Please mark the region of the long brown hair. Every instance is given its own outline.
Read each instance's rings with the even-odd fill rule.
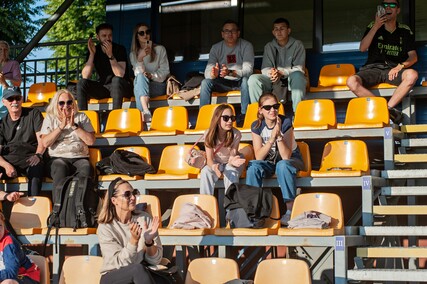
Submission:
[[[258,103],[258,107],[261,108],[266,100],[271,98],[275,100],[277,104],[279,102],[277,98],[274,94],[270,93],[264,93],[264,94],[260,96]],[[260,127],[263,120],[265,119],[263,115],[258,111],[257,116],[257,123],[255,127],[255,128],[259,128]]]
[[[213,115],[210,126],[207,132],[205,139],[205,146],[209,147],[210,148],[214,148],[216,147],[215,143],[218,138],[220,123],[221,116],[224,110],[229,109],[234,113],[232,108],[230,105],[226,104],[222,104],[217,107],[216,108]],[[233,142],[233,128],[226,132],[225,140],[223,146],[225,147],[229,147]]]
[[[107,192],[103,200],[102,207],[99,214],[98,221],[99,224],[106,223],[111,223],[117,216],[116,209],[114,205],[111,200],[112,197],[114,197],[115,192],[119,186],[126,183],[130,185],[129,181],[124,180],[119,177],[120,178],[117,178],[111,182]]]
[[[132,40],[131,47],[131,53],[132,51],[137,59],[138,53],[138,52],[141,48],[141,46],[138,39],[138,35],[137,33],[139,28],[142,27],[147,27],[147,30],[151,28],[146,24],[144,23],[139,23],[134,27]],[[150,62],[154,62],[156,56],[155,47],[154,41],[153,43],[150,55]],[[150,34],[150,39],[152,42],[152,38]]]

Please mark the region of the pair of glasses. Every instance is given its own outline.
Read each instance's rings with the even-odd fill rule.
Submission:
[[[236,121],[236,116],[232,115],[231,116],[227,115],[223,115],[221,116],[224,122],[227,122],[231,119],[232,122]]]
[[[399,5],[396,3],[391,3],[383,2],[382,5],[384,8],[390,7],[391,8],[395,8]]]
[[[18,101],[21,101],[22,97],[23,96],[13,96],[6,99],[8,102]]]
[[[145,31],[138,31],[137,34],[141,36],[144,36],[146,33],[146,35],[150,35],[151,34],[151,30],[149,29]]]
[[[73,101],[72,100],[68,100],[66,101],[58,101],[58,105],[62,107],[63,106],[66,104],[67,106],[71,106],[73,103]]]
[[[266,109],[264,110],[269,111],[273,108],[276,110],[278,110],[280,108],[280,104],[278,103],[277,103],[273,105],[264,105],[260,108]]]
[[[130,200],[131,196],[135,196],[135,197],[140,195],[140,193],[138,189],[134,189],[133,191],[126,191],[122,194],[118,196],[121,196],[125,198],[125,199]]]

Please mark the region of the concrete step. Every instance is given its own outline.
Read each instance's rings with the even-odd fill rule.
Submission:
[[[366,236],[427,236],[427,226],[365,226],[359,228],[359,234]]]
[[[390,196],[422,196],[427,195],[427,186],[393,186],[389,187],[382,187],[381,190],[381,195]]]
[[[389,179],[412,179],[423,178],[427,178],[427,169],[406,169],[404,170],[385,170],[381,172],[381,177]]]
[[[377,206],[373,206],[373,214],[378,215],[427,215],[427,205],[375,205]]]
[[[427,138],[411,138],[409,139],[402,139],[401,142],[401,146],[404,147],[427,147]]]
[[[397,163],[422,163],[427,162],[427,154],[397,154],[395,155],[394,156],[394,162]]]
[[[427,124],[417,124],[413,125],[404,125],[400,127],[401,132],[410,134],[423,133],[427,133]]]
[[[365,258],[404,258],[408,257],[419,258],[423,258],[427,257],[427,247],[364,247],[360,248],[357,248],[357,256]]]
[[[347,276],[348,280],[371,281],[382,281],[380,282],[389,281],[405,281],[424,282],[427,278],[427,270],[423,269],[416,270],[402,269],[355,269],[347,271]]]

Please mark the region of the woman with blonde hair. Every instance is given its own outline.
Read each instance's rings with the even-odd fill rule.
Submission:
[[[235,122],[236,118],[230,105],[222,104],[215,109],[209,129],[205,133],[205,146],[207,162],[206,166],[201,170],[201,178],[200,193],[213,195],[216,181],[223,175],[224,177],[224,186],[226,190],[233,183],[239,183],[239,178],[244,168],[245,159],[241,158],[238,152],[238,147],[241,139],[241,135],[240,131],[233,127],[233,122]]]
[[[46,115],[40,133],[43,146],[47,148],[50,158],[47,164],[50,175],[53,180],[53,188],[55,189],[66,176],[74,175],[84,177],[91,177],[92,171],[89,159],[89,146],[94,144],[95,140],[94,130],[89,119],[85,113],[79,112],[74,96],[67,90],[63,89],[58,91],[52,99],[46,110]],[[57,202],[57,192],[53,192],[53,203]]]
[[[151,217],[146,211],[140,211],[136,209],[136,201],[139,191],[135,189],[126,181],[120,178],[116,178],[110,185],[104,199],[103,204],[98,220],[99,225],[97,231],[103,259],[103,265],[101,269],[101,284],[108,283],[126,283],[145,284],[156,283],[151,277],[144,264],[143,261],[150,265],[159,265],[162,259],[163,249],[158,235],[159,217]]]

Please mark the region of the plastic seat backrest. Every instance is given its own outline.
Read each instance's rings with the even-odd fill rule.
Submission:
[[[303,177],[311,176],[310,175],[312,169],[311,158],[311,156],[309,146],[308,144],[302,141],[298,141],[300,142],[297,142],[298,147],[301,153],[304,164],[304,169],[299,171],[298,174],[298,176]]]
[[[336,115],[335,106],[333,101],[328,99],[315,99],[313,100],[305,100],[298,103],[294,119],[294,128],[296,129],[300,128],[304,129],[312,127],[316,130],[316,127],[320,127],[325,126],[325,129],[335,128],[337,123],[336,119]]]
[[[311,275],[309,267],[305,261],[297,259],[291,259],[277,258],[275,259],[265,259],[259,263],[255,273],[254,284],[262,284],[266,283],[273,284],[311,284]]]
[[[34,102],[42,102],[49,103],[50,99],[53,98],[57,90],[57,85],[53,82],[46,82],[44,83],[35,83],[31,85],[27,96],[27,101]]]
[[[306,194],[301,194],[296,197],[291,215],[291,219],[292,219],[302,214],[306,211],[315,211],[320,212],[329,216],[332,218],[330,228],[337,229],[342,229],[344,225],[344,216],[341,199],[337,194],[331,193],[304,193]]]
[[[188,113],[186,108],[182,106],[168,106],[156,108],[153,114],[150,130],[163,131],[168,131],[175,130],[180,133],[183,133],[188,127]]]
[[[197,130],[205,130],[209,128],[211,123],[212,118],[215,110],[220,104],[213,104],[211,105],[205,105],[201,107],[198,113],[196,124],[194,129]],[[235,111],[233,106],[229,105],[232,109],[233,110],[233,114],[235,115]],[[235,121],[233,124],[234,124],[235,127]]]
[[[101,154],[101,153],[100,149],[96,148],[89,148],[89,157],[90,163],[94,171],[95,170],[96,172],[96,163],[102,159]]]
[[[15,230],[34,228],[47,228],[47,219],[52,209],[52,203],[48,197],[40,196],[33,196],[31,197],[22,197],[17,200],[13,205],[11,213],[10,222]]]
[[[253,122],[257,120],[258,110],[259,109],[258,104],[259,103],[255,102],[248,105],[248,106],[245,117],[243,126],[241,127],[244,129],[250,129]],[[279,113],[280,114],[284,115],[285,114],[283,104],[280,104]]]
[[[124,132],[129,132],[135,134],[139,133],[142,130],[141,113],[138,109],[134,108],[129,109],[114,109],[109,113],[104,133],[105,132],[113,131]]]
[[[219,212],[218,205],[216,197],[211,195],[197,194],[189,194],[185,195],[181,195],[176,198],[173,204],[172,210],[168,227],[169,229],[175,221],[179,216],[182,208],[185,203],[191,203],[196,205],[209,215],[212,218],[213,224],[212,228],[218,228],[219,224]]]
[[[356,73],[355,66],[352,64],[329,64],[322,67],[320,72],[318,84],[319,87],[341,86],[345,86],[347,81],[348,77]]]
[[[50,284],[50,275],[48,259],[46,257],[39,255],[27,255],[40,269],[40,284]]]
[[[98,134],[100,133],[100,124],[99,119],[98,112],[97,112],[93,110],[83,110],[85,111],[81,111],[86,114],[90,121],[95,132],[93,133]]]
[[[363,173],[369,173],[370,169],[369,159],[367,146],[364,141],[358,140],[338,140],[328,142],[324,147],[322,156],[321,165],[319,171],[327,172],[335,169],[342,170],[351,170],[360,171]]]
[[[200,283],[207,284],[211,284],[224,283],[231,280],[240,278],[239,266],[236,261],[232,259],[211,257],[204,257],[202,258],[198,258],[191,261],[188,268],[185,280],[185,284],[196,284]]]
[[[137,198],[137,203],[146,203],[147,205],[147,207],[146,212],[150,214],[153,218],[154,217],[156,216],[160,218],[160,221],[162,216],[161,213],[160,201],[158,197],[154,195],[140,195],[138,199]],[[160,223],[161,226],[161,222],[160,222]]]
[[[80,255],[82,256],[71,256],[66,259],[63,264],[62,271],[60,277],[59,284],[82,284],[80,283],[92,284],[99,283],[101,277],[100,270],[102,266],[103,260],[101,256]]]
[[[375,123],[382,123],[388,126],[389,122],[389,115],[387,103],[386,99],[382,97],[362,97],[360,98],[354,98],[349,101],[346,113],[345,122],[344,124],[352,124]]]
[[[148,148],[144,146],[127,146],[125,147],[121,147],[116,149],[119,150],[125,150],[136,153],[137,154],[146,162],[149,164],[151,164],[151,156],[150,152]]]
[[[246,169],[250,160],[255,160],[255,157],[253,147],[251,144],[245,143],[239,143],[239,147],[238,150],[244,157],[246,161],[245,162],[245,166],[242,172],[242,177],[246,171]]]
[[[164,148],[162,152],[160,160],[159,165],[158,173],[177,174],[177,175],[186,174],[197,176],[201,169],[189,166],[185,160],[185,159],[193,145],[171,145]]]

